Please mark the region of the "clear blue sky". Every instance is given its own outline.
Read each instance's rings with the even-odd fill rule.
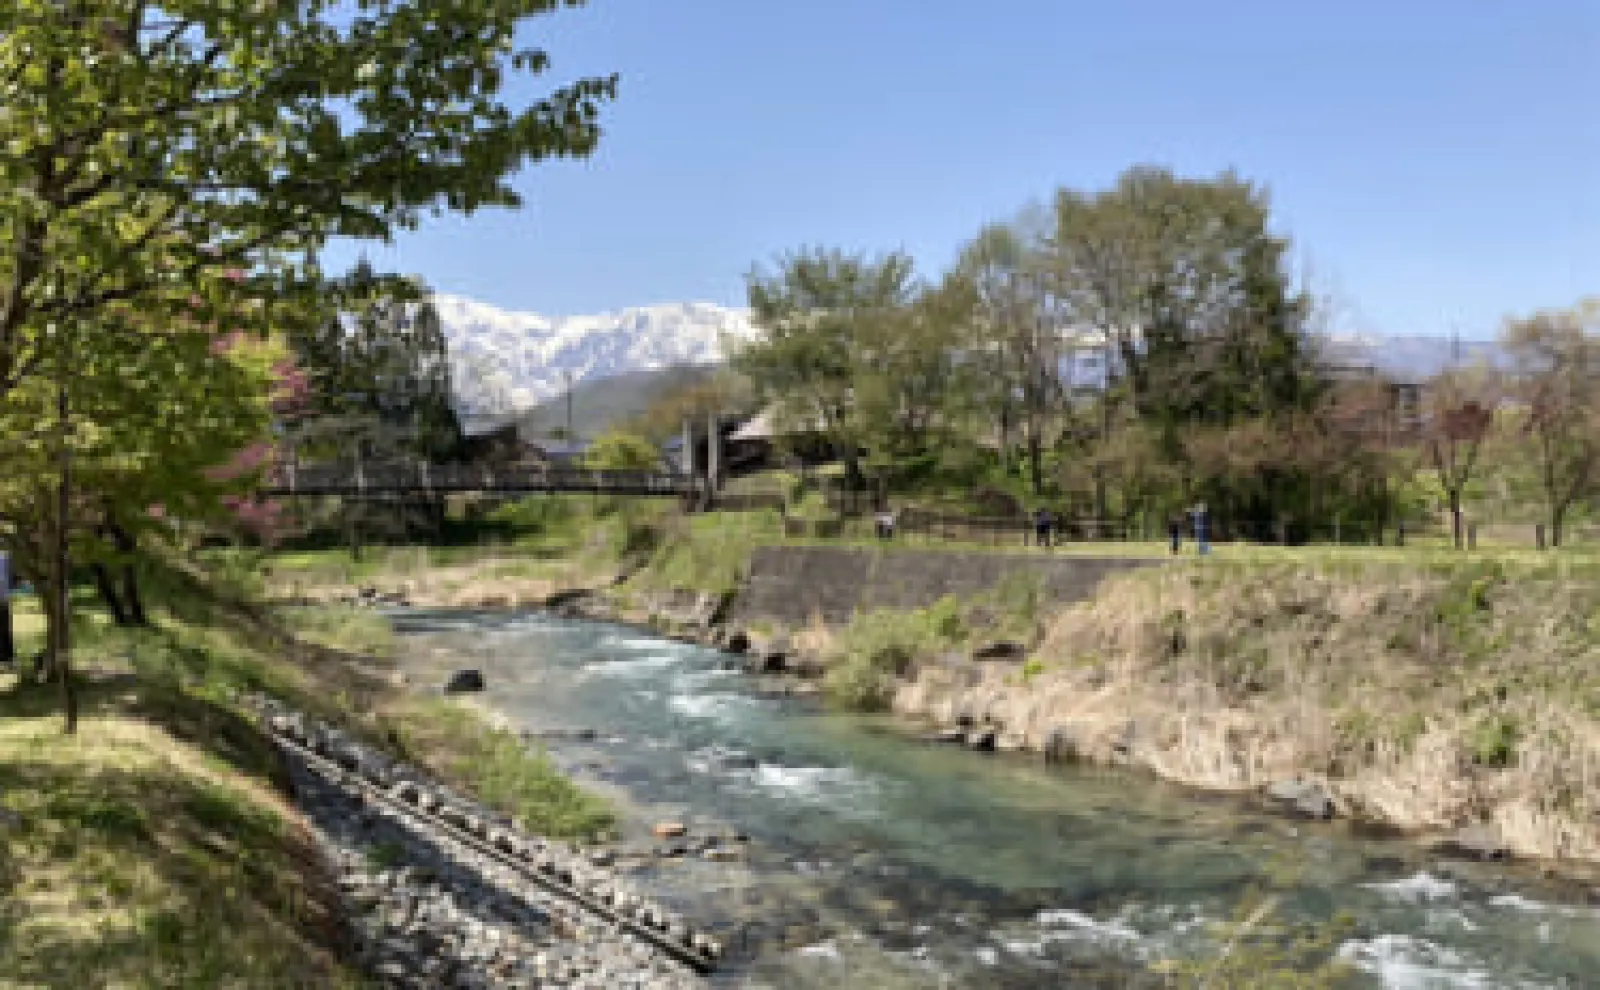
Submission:
[[[802,244],[909,250],[928,271],[943,268],[978,226],[1048,196],[1057,186],[1102,187],[1129,163],[1165,164],[1185,173],[1211,173],[1231,165],[1272,189],[1278,223],[1344,304],[1346,322],[1374,332],[1491,334],[1503,314],[1569,303],[1600,290],[1600,0],[1348,0],[1344,3],[1021,0],[808,0],[591,0],[590,6],[535,19],[526,33],[553,55],[552,73],[519,90],[535,94],[552,80],[616,70],[623,80],[600,151],[589,162],[536,164],[518,178],[527,208],[445,219],[370,254],[376,262],[423,275],[437,288],[510,308],[569,315],[672,300],[743,304],[742,276],[753,263]]]

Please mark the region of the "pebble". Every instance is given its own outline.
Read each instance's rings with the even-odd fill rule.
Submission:
[[[572,990],[608,990],[627,987],[666,990],[703,986],[703,981],[687,965],[616,924],[548,890],[451,834],[378,802],[360,800],[349,773],[330,779],[291,750],[284,750],[297,803],[312,826],[345,902],[363,961],[379,986],[390,988],[479,988],[556,987]],[[447,808],[457,828],[517,850],[532,852],[558,876],[565,873],[590,888],[610,888],[619,903],[648,904],[596,868],[611,863],[612,855],[559,853],[537,840],[499,829],[494,816],[408,768],[395,765],[326,729],[306,733],[306,720],[270,701],[258,700],[274,729],[291,738],[316,738],[321,749],[337,754],[340,762],[383,767],[391,782],[386,788],[409,806]],[[686,946],[704,938],[652,906],[643,910],[661,930],[671,929]]]

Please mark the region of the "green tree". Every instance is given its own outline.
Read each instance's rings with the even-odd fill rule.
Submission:
[[[341,281],[332,297],[333,311],[309,327],[291,335],[298,364],[312,384],[303,417],[305,428],[320,417],[372,424],[390,438],[403,438],[399,443],[384,443],[387,453],[436,461],[448,459],[460,451],[461,429],[453,405],[450,355],[438,313],[430,300],[412,301],[394,293],[390,281],[382,278],[363,260]]]
[[[1228,171],[1212,179],[1180,178],[1164,168],[1136,167],[1125,171],[1112,189],[1091,196],[1066,189],[1057,194],[1054,229],[1044,250],[1056,293],[1071,310],[1074,322],[1105,328],[1114,339],[1118,359],[1115,369],[1141,414],[1182,422],[1203,418],[1222,424],[1284,408],[1305,408],[1316,380],[1314,356],[1306,345],[1307,300],[1291,288],[1284,264],[1285,241],[1269,232],[1270,204],[1264,191]]]
[[[970,394],[968,368],[959,360],[975,317],[975,299],[966,282],[951,277],[939,286],[923,287],[905,306],[863,324],[856,351],[857,361],[854,394],[861,423],[861,436],[875,458],[888,463],[927,462],[951,440]]]
[[[95,347],[76,347],[51,354],[50,377],[33,376],[15,386],[0,404],[0,449],[9,470],[0,488],[0,523],[21,572],[37,583],[45,599],[50,661],[66,692],[69,731],[75,716],[66,656],[68,621],[60,606],[70,561],[92,569],[114,615],[123,621],[141,621],[143,610],[132,569],[140,537],[174,536],[178,523],[200,524],[226,516],[225,497],[249,486],[250,472],[225,470],[238,453],[267,435],[275,365],[282,349],[241,335],[223,336],[187,330],[162,334],[139,331],[137,314],[117,309],[106,314],[125,332],[98,334]],[[122,574],[120,587],[111,579],[114,571]],[[73,338],[59,337],[55,342],[65,347]]]
[[[1310,300],[1291,286],[1283,257],[1288,243],[1269,230],[1270,204],[1264,191],[1230,172],[1211,178],[1182,178],[1165,169],[1137,167],[1125,171],[1111,189],[1091,194],[1062,189],[1055,198],[1053,230],[1041,241],[1039,266],[1049,273],[1049,293],[1069,326],[1096,329],[1106,340],[1108,382],[1102,397],[1102,436],[1133,418],[1157,428],[1168,457],[1179,463],[1195,489],[1218,498],[1226,513],[1271,518],[1304,501],[1316,484],[1283,463],[1268,464],[1263,475],[1228,475],[1212,464],[1189,462],[1185,451],[1204,449],[1181,441],[1197,431],[1221,436],[1258,418],[1292,418],[1313,409],[1324,383],[1309,337]]]
[[[1063,332],[1035,247],[1035,240],[1015,224],[994,224],[983,229],[960,253],[956,273],[973,296],[975,315],[966,354],[967,366],[977,372],[982,385],[976,402],[996,428],[1003,458],[1009,453],[1011,435],[1019,433],[1025,450],[1029,483],[1035,496],[1044,491],[1044,453],[1053,428],[1059,421],[1066,393],[1061,371]]]
[[[384,239],[434,213],[518,205],[507,177],[525,162],[589,154],[598,139],[598,107],[614,95],[615,79],[585,79],[511,106],[504,97],[510,80],[545,70],[544,52],[516,49],[514,33],[526,19],[553,9],[548,0],[483,3],[419,0],[401,4],[255,3],[14,0],[0,7],[0,351],[0,415],[21,432],[5,434],[25,450],[8,464],[7,497],[35,506],[37,521],[52,517],[62,543],[84,512],[119,490],[77,490],[68,482],[77,448],[118,433],[117,413],[134,411],[132,402],[84,392],[101,374],[68,384],[61,363],[125,359],[118,340],[187,331],[209,343],[219,326],[266,336],[272,329],[299,326],[325,312],[326,286],[315,253],[333,238]],[[232,398],[205,393],[206,370],[186,358],[157,380],[140,370],[129,394],[178,414],[179,437],[190,420],[232,419]],[[204,502],[200,489],[177,483],[178,468],[157,463],[168,441],[129,436],[125,446],[107,445],[106,457],[142,457],[142,468],[115,481],[144,478],[177,513]],[[58,610],[51,617],[53,642],[64,644],[68,617]],[[54,513],[42,508],[52,485],[59,490]],[[60,553],[52,573],[65,585],[66,561]],[[90,420],[66,415],[76,405],[92,410]]]
[[[387,238],[394,230],[415,227],[426,213],[518,205],[506,177],[525,162],[589,153],[598,141],[598,107],[614,94],[615,79],[584,79],[513,106],[504,99],[508,81],[546,69],[545,53],[516,47],[514,33],[524,20],[554,8],[548,0],[471,3],[431,0],[392,4],[158,2],[15,0],[0,7],[0,73],[6,112],[0,120],[0,333],[0,397],[41,368],[52,326],[97,326],[108,306],[133,303],[156,327],[193,314],[202,322],[247,316],[256,330],[276,325],[322,287],[313,253],[332,238]]]
[[[651,471],[661,467],[661,452],[650,440],[637,434],[620,429],[612,429],[598,437],[585,453],[584,460],[586,466],[599,470],[632,471]]]
[[[855,392],[861,360],[860,344],[885,325],[897,321],[917,292],[912,259],[896,252],[877,258],[812,248],[782,257],[774,273],[757,268],[746,279],[753,321],[763,332],[762,337],[735,355],[736,366],[763,396],[778,403],[783,417],[791,423],[814,428],[830,440],[853,480],[861,480],[859,453],[864,433]]]

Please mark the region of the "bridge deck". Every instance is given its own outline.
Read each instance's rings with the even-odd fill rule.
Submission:
[[[575,492],[643,496],[685,496],[699,491],[702,485],[693,475],[664,472],[600,470],[545,466],[402,463],[359,464],[337,463],[310,465],[287,465],[272,472],[257,491],[267,497],[327,496],[364,497],[427,496],[456,493],[496,493]]]

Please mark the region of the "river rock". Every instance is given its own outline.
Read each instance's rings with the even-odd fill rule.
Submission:
[[[970,655],[974,661],[1012,661],[1021,660],[1026,654],[1026,649],[1022,644],[1007,640],[998,640],[975,648]]]
[[[798,653],[789,658],[786,665],[788,672],[805,680],[812,681],[821,679],[827,673],[827,664],[825,658],[817,653],[807,651]]]
[[[663,822],[655,824],[651,833],[658,838],[668,839],[684,836],[687,832],[687,828],[683,823],[675,822]]]
[[[484,681],[481,671],[474,668],[463,668],[452,673],[446,683],[443,690],[446,694],[483,691],[485,687]]]
[[[748,633],[741,629],[732,629],[727,631],[723,647],[728,653],[743,654],[750,649],[751,643]]]
[[[964,742],[968,748],[979,751],[992,751],[996,749],[997,731],[991,728],[983,728],[970,731],[966,734]]]
[[[1337,809],[1331,795],[1318,783],[1296,780],[1284,780],[1271,783],[1267,789],[1268,796],[1287,805],[1296,814],[1312,819],[1325,820],[1335,817]]]
[[[1081,754],[1076,738],[1069,730],[1057,726],[1048,733],[1041,748],[1047,762],[1072,762],[1078,760]]]
[[[748,673],[760,675],[767,674],[779,674],[784,673],[788,657],[786,653],[769,649],[751,654],[745,664],[745,668]]]
[[[1496,827],[1491,824],[1477,824],[1462,828],[1434,845],[1437,850],[1446,854],[1488,860],[1503,859],[1509,857],[1509,849]]]
[[[1022,735],[1012,732],[1000,732],[995,742],[996,750],[1002,752],[1020,752],[1026,748],[1026,739]]]
[[[961,728],[946,728],[934,732],[929,735],[929,741],[941,744],[959,744],[964,742],[965,734]]]

